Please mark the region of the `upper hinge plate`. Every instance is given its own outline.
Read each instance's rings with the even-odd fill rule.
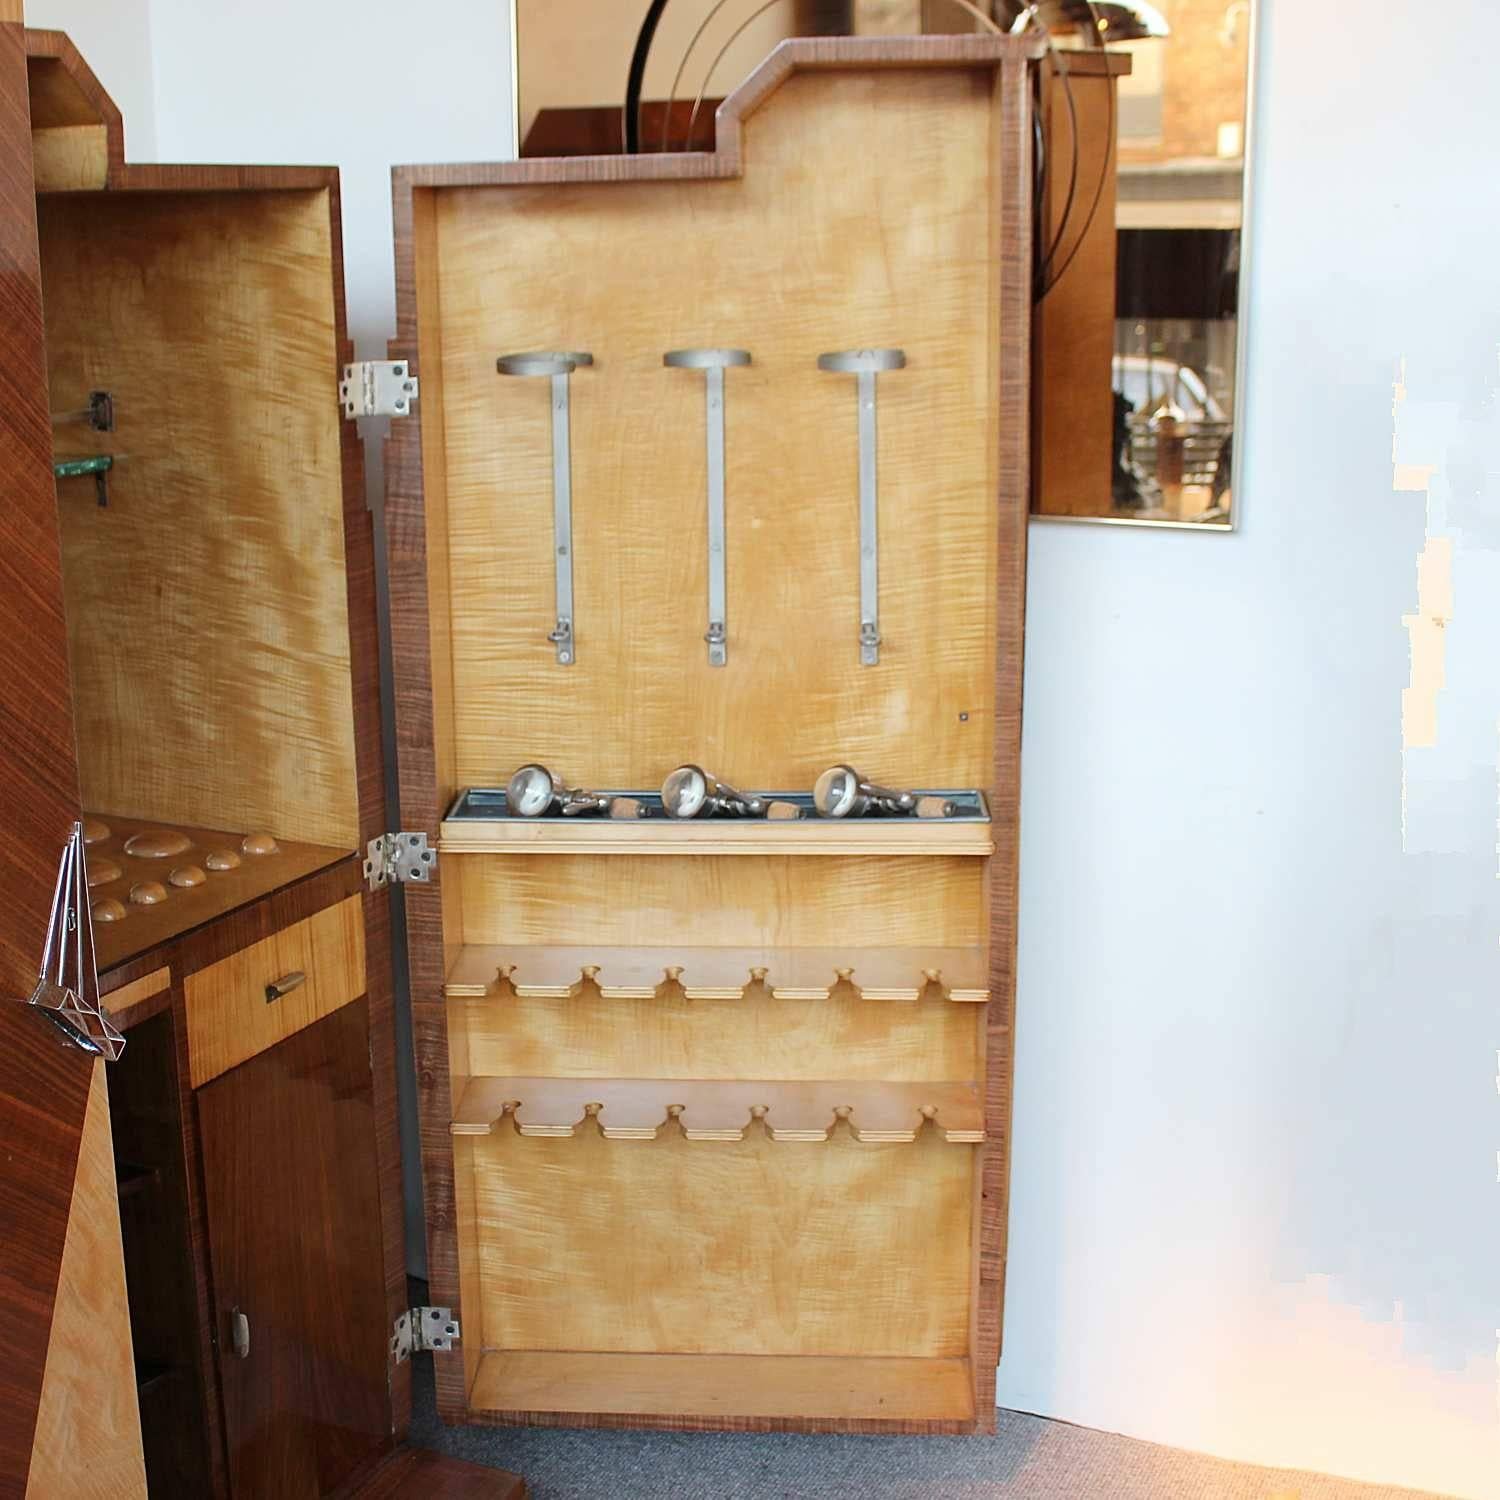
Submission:
[[[339,399],[345,416],[349,418],[364,416],[410,416],[412,402],[419,396],[418,381],[405,360],[391,361],[365,361],[344,366],[344,377],[339,386]]]
[[[405,1362],[412,1353],[436,1350],[446,1351],[452,1349],[455,1341],[461,1338],[460,1327],[450,1308],[419,1306],[402,1313],[395,1321],[391,1345],[391,1350],[397,1364]]]
[[[363,872],[369,888],[375,890],[388,883],[428,882],[437,860],[437,852],[430,847],[426,833],[402,831],[383,835],[369,842]]]

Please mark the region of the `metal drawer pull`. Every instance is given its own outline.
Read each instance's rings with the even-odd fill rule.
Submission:
[[[278,1000],[299,987],[306,981],[306,974],[301,971],[293,971],[276,980],[267,983],[265,987],[265,999],[268,1004]]]
[[[243,1359],[248,1357],[250,1350],[250,1328],[248,1317],[237,1307],[231,1311],[231,1332],[233,1351],[236,1357]]]

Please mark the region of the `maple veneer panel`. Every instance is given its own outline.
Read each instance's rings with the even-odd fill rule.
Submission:
[[[198,1087],[343,1006],[365,992],[365,930],[361,896],[352,896],[188,976],[184,982],[191,1083]],[[305,981],[276,1000],[266,1000],[266,986],[295,972],[305,975]]]
[[[458,784],[495,784],[528,759],[609,786],[651,786],[683,758],[696,758],[743,786],[807,786],[835,758],[894,784],[982,786],[992,773],[997,483],[992,333],[999,323],[991,155],[993,74],[981,68],[890,69],[874,73],[792,74],[743,124],[743,177],[724,181],[582,183],[442,190],[431,210],[440,276],[417,283],[421,319],[439,324],[452,674],[453,743]],[[861,667],[858,646],[856,379],[816,369],[820,352],[866,346],[902,347],[908,368],[879,377],[880,666]],[[496,376],[500,352],[589,349],[596,363],[571,377],[576,665],[555,664],[549,382]],[[682,346],[743,346],[755,362],[726,372],[728,667],[707,666],[704,376],[662,366],[663,351]]]
[[[907,1422],[968,1422],[975,1416],[969,1361],[961,1359],[607,1354],[526,1352],[488,1354],[484,1359],[472,1394],[476,1405],[499,1412],[541,1410],[591,1416],[607,1413],[688,1419],[710,1424],[744,1418],[840,1421],[879,1421],[898,1411]]]
[[[447,861],[443,883],[462,888],[463,941],[470,944],[549,943],[572,947],[585,940],[603,945],[665,947],[679,934],[685,946],[738,945],[842,947],[854,954],[858,948],[910,941],[936,947],[973,947],[985,939],[984,861],[966,858],[881,856],[814,859],[792,857],[674,856],[473,855]]]
[[[26,1493],[28,1500],[145,1500],[147,1490],[128,1305],[116,1173],[103,1059],[94,1061],[51,1328]]]
[[[977,1078],[981,1069],[976,1011],[947,1001],[871,1002],[842,989],[825,1001],[779,1000],[755,990],[733,1000],[688,1000],[679,989],[648,999],[601,998],[597,992],[564,999],[517,999],[499,996],[449,1002],[449,1026],[466,1034],[470,1071],[475,1075],[552,1076],[582,1078],[940,1080]]]
[[[41,197],[38,203],[51,408],[80,410],[94,388],[113,393],[117,431],[105,434],[72,423],[56,431],[59,457],[106,451],[121,456],[109,476],[110,504],[101,509],[89,479],[59,484],[67,621],[84,802],[124,816],[209,827],[262,828],[311,843],[354,849],[358,835],[350,657],[329,204],[324,190],[247,193],[105,193]]]
[[[521,1137],[508,1127],[474,1139],[473,1154],[485,1349],[682,1353],[963,1357],[968,1354],[974,1147],[948,1143],[929,1129],[913,1143],[858,1144],[842,1131],[815,1143],[774,1142],[758,1131],[736,1142],[697,1142],[666,1134],[656,1140],[608,1140],[589,1127],[568,1138]]]

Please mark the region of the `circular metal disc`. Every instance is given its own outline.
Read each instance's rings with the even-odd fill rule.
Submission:
[[[709,787],[706,772],[694,765],[686,765],[673,770],[663,782],[661,793],[663,806],[668,816],[685,819],[695,817],[704,807],[708,799]]]
[[[878,349],[855,349],[825,353],[818,356],[818,366],[821,370],[850,373],[875,372],[903,368],[907,361],[903,350],[892,348]]]
[[[539,764],[531,763],[518,768],[507,783],[506,800],[508,809],[515,815],[523,817],[538,817],[546,813],[551,807],[556,795],[556,783],[549,770]]]
[[[751,353],[742,349],[720,348],[689,348],[669,351],[663,355],[663,363],[667,366],[685,368],[708,368],[750,365]]]
[[[846,816],[855,808],[859,794],[859,776],[851,766],[840,764],[827,769],[817,779],[814,790],[814,802],[817,812],[824,817],[839,818]]]
[[[591,365],[594,359],[590,353],[578,352],[526,352],[498,356],[496,363],[497,371],[502,374],[518,376],[551,376],[567,374],[580,365]]]

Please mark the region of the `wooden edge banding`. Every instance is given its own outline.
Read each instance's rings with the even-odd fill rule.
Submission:
[[[1016,911],[1019,840],[1019,788],[1027,528],[1029,509],[1029,389],[1033,226],[1031,222],[1032,144],[1030,92],[1024,60],[1014,56],[1003,65],[997,83],[999,109],[993,150],[1011,169],[997,173],[996,241],[1005,245],[997,267],[998,339],[997,493],[998,525],[995,716],[995,762],[990,801],[996,851],[988,863],[991,1002],[985,1012],[983,1087],[986,1143],[982,1149],[977,1222],[977,1272],[972,1365],[977,1429],[995,1431],[995,1382],[1001,1346],[1007,1239],[1016,954]]]
[[[163,966],[118,987],[101,996],[102,1002],[113,1023],[122,1028],[159,1010],[168,1002],[172,977],[170,967]],[[146,1004],[157,997],[163,997],[161,1003],[151,1007]]]

